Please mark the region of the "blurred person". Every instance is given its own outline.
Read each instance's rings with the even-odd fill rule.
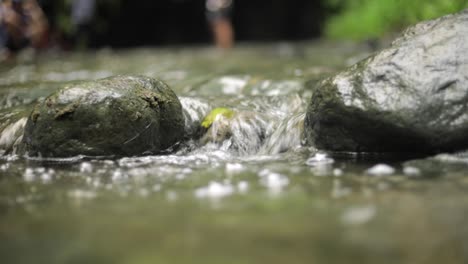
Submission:
[[[47,43],[48,22],[42,10],[36,0],[3,0],[0,4],[0,44],[7,57],[10,57],[20,50],[30,46],[36,49],[44,48]]]
[[[89,44],[89,40],[96,8],[96,0],[73,0],[72,5],[71,21],[74,27],[73,37],[75,46],[79,48],[86,48]]]
[[[230,17],[232,9],[233,4],[233,0],[206,0],[206,14],[212,30],[215,44],[218,48],[227,49],[232,48],[234,41],[234,35],[232,23]]]

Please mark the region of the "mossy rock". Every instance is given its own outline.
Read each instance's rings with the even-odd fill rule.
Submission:
[[[130,156],[150,154],[157,154],[173,146],[183,138],[184,132],[184,121],[181,104],[172,90],[162,81],[140,76],[116,76],[95,81],[84,82],[68,86],[47,97],[44,101],[36,105],[27,122],[23,142],[23,149],[29,156],[58,157],[67,157],[79,155],[92,156]]]

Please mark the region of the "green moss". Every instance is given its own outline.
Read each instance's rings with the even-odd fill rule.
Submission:
[[[234,116],[235,112],[233,110],[226,108],[215,108],[206,116],[202,122],[201,126],[205,128],[209,128],[212,124],[218,115],[221,115],[229,119],[230,119]]]

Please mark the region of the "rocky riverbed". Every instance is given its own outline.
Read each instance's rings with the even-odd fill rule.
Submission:
[[[452,109],[466,87],[461,80],[447,86],[435,70],[429,91],[440,88],[433,97],[407,96],[393,91],[392,71],[378,63],[387,70],[376,86],[346,86],[349,90],[332,85],[337,78],[354,78],[355,70],[365,77],[370,66],[393,49],[404,49],[410,40],[404,37],[383,52],[353,66],[371,54],[367,47],[352,43],[310,42],[293,44],[241,45],[228,54],[201,47],[170,49],[139,49],[123,51],[102,50],[95,53],[45,55],[34,60],[23,58],[15,65],[1,65],[0,72],[0,256],[2,263],[282,263],[464,263],[468,258],[468,229],[464,227],[468,214],[466,199],[468,156],[461,143],[445,149],[416,144],[421,137],[397,137],[372,128],[366,109],[357,105],[359,96],[366,96],[373,112],[383,119],[402,113],[401,107],[411,105],[408,116],[420,116],[420,125],[432,116],[437,123]],[[152,93],[164,83],[177,95],[184,127],[171,130],[178,147],[173,148],[170,139],[163,148],[166,152],[144,153],[155,148],[150,144],[115,157],[102,156],[84,152],[77,155],[59,155],[50,150],[51,155],[36,155],[42,151],[37,148],[27,157],[22,156],[17,147],[35,132],[22,136],[32,112],[53,113],[52,119],[69,120],[80,107],[47,106],[48,101],[63,93],[71,93],[75,87],[88,87],[122,75],[143,76],[144,90]],[[316,95],[332,95],[330,102],[341,105],[339,116],[359,113],[342,122],[344,130],[336,130],[337,123],[329,123],[330,115],[310,116]],[[458,40],[458,36],[426,48],[437,55],[443,44]],[[451,104],[434,104],[441,107],[434,113],[421,111],[445,98]],[[229,109],[224,114],[205,120],[215,108]],[[449,133],[463,124],[463,118],[444,127]],[[131,138],[148,124],[143,122],[124,138]],[[84,92],[99,102],[99,88]],[[394,124],[385,122],[390,131],[406,131],[412,127],[394,128]],[[376,89],[387,95],[385,100],[373,96]],[[121,142],[118,136],[109,136],[105,142]],[[429,24],[420,30],[437,30],[436,26]],[[160,122],[161,115],[151,115],[147,118]],[[411,152],[410,146],[421,146],[417,153]],[[150,105],[146,99],[134,108]],[[108,108],[94,109],[107,115]],[[466,60],[457,59],[464,70]],[[56,141],[60,142],[61,138],[48,132]],[[125,118],[113,122],[126,124]],[[82,122],[96,121],[94,116]],[[87,134],[76,138],[86,140]],[[381,145],[366,145],[370,141]],[[412,98],[417,104],[407,103]],[[146,116],[141,108],[143,121]]]

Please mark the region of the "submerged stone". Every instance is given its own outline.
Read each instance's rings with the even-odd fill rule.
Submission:
[[[36,105],[27,122],[23,142],[25,151],[32,156],[57,157],[66,157],[79,155],[96,156],[129,156],[158,153],[171,147],[183,138],[184,132],[184,121],[181,105],[177,97],[169,87],[161,81],[146,77],[138,76],[116,76],[109,78],[70,85],[47,97],[44,101]]]
[[[468,9],[460,13],[421,23],[410,28],[388,48],[362,61],[333,77],[326,79],[312,89],[312,95],[305,119],[305,132],[306,142],[321,149],[336,151],[371,152],[419,152],[430,153],[444,151],[454,151],[468,148],[468,52]]]

